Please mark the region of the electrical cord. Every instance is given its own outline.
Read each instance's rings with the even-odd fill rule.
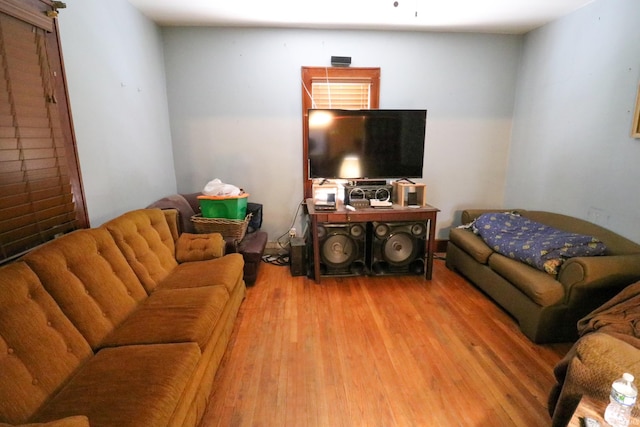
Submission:
[[[304,204],[304,200],[299,203],[290,226],[287,231],[278,237],[277,236],[276,242],[280,248],[284,249],[288,249],[290,245],[290,241],[289,230],[291,230],[295,224],[296,218],[298,217],[300,210],[301,206]],[[283,243],[282,239],[286,237],[287,241]]]
[[[280,248],[287,251],[287,253],[281,254],[267,254],[262,256],[262,261],[273,265],[282,266],[289,266],[290,262],[289,249],[291,237],[288,231],[277,237],[276,242]],[[293,227],[300,211],[301,206],[304,204],[304,200],[300,203],[299,203],[295,213],[292,221],[288,230],[291,230]],[[283,240],[286,237],[287,239],[284,243]]]
[[[289,266],[290,262],[290,258],[288,254],[281,254],[279,255],[265,255],[261,258],[263,262],[278,266]]]

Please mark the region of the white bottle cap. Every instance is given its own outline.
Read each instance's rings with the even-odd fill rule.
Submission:
[[[634,376],[632,374],[628,373],[624,373],[622,378],[629,382],[633,382],[634,380]]]

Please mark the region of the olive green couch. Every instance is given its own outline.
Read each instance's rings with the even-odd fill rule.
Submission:
[[[534,221],[565,231],[593,236],[605,243],[607,250],[604,256],[570,258],[563,263],[557,275],[553,276],[526,264],[495,252],[478,236],[466,228],[451,229],[446,256],[447,267],[458,272],[486,293],[517,320],[523,333],[535,343],[568,342],[577,340],[577,321],[615,295],[626,286],[640,279],[640,245],[598,225],[566,215],[542,211],[512,210]],[[468,224],[483,213],[505,211],[506,209],[471,209],[462,211],[461,224]]]

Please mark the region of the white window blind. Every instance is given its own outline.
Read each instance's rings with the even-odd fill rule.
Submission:
[[[370,81],[362,82],[327,80],[323,81],[316,81],[312,82],[312,90],[313,108],[317,108],[322,109],[326,108],[343,109],[369,109],[371,104],[371,85]]]

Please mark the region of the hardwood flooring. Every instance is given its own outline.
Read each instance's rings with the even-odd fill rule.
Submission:
[[[262,264],[257,283],[248,289],[248,295],[241,308],[229,347],[223,359],[201,427],[224,426],[545,426],[551,423],[546,408],[547,397],[553,382],[552,368],[569,349],[570,344],[535,345],[520,332],[515,321],[475,287],[445,267],[443,261],[435,260],[433,280],[427,281],[417,276],[324,278],[320,285],[304,277],[290,277],[289,268]]]

